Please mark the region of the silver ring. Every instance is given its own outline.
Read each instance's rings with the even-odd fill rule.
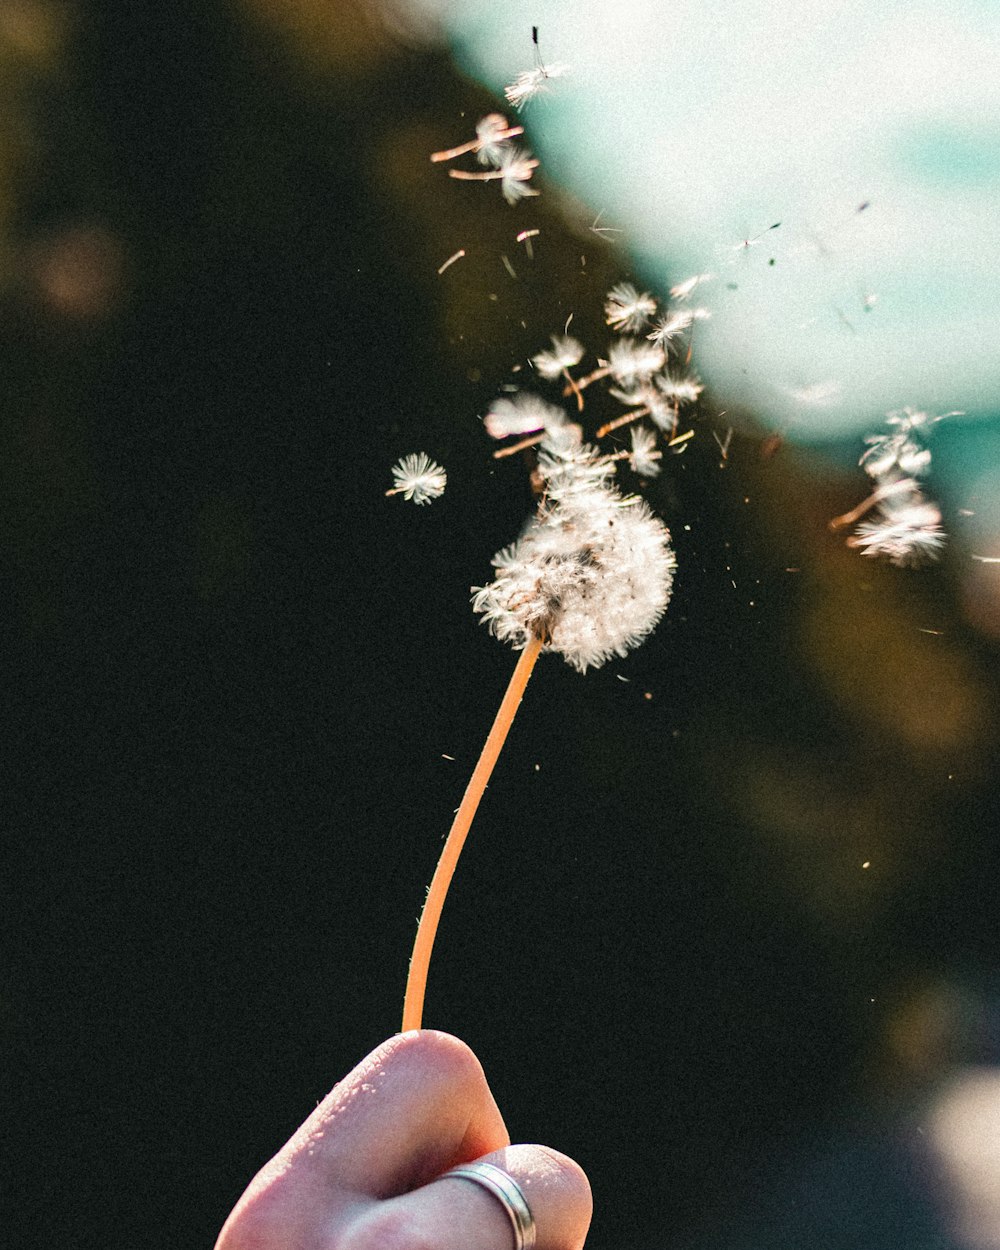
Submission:
[[[502,1204],[510,1220],[514,1234],[515,1250],[533,1250],[536,1238],[536,1226],[523,1191],[514,1179],[505,1171],[489,1163],[477,1162],[455,1167],[444,1173],[440,1179],[454,1177],[469,1180],[489,1190]]]

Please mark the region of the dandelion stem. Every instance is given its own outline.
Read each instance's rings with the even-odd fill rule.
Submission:
[[[578,412],[582,413],[584,406],[584,401],[582,393],[576,382],[570,374],[565,366],[562,370],[562,374],[566,378],[567,384],[576,399]]]
[[[608,376],[612,371],[608,364],[599,368],[583,378],[575,380],[571,379],[564,388],[562,393],[565,398],[573,392],[579,396],[579,392],[596,382]]]
[[[454,169],[448,171],[450,177],[461,180],[478,181],[487,181],[500,179],[505,176],[505,170],[499,169],[477,172]]]
[[[489,734],[452,824],[436,868],[420,918],[410,963],[403,1009],[402,1032],[420,1028],[430,958],[444,901],[474,816],[507,736],[542,645],[542,638],[531,636],[521,652]]]
[[[450,149],[433,153],[430,157],[431,162],[439,162],[446,161],[471,152],[477,152],[488,143],[496,144],[524,133],[523,126],[506,127],[490,135],[488,139],[478,138]]]
[[[508,457],[520,451],[536,445],[542,441],[545,437],[547,431],[543,430],[515,443],[497,450],[493,454],[493,458],[498,459]]]
[[[643,406],[629,411],[599,427],[594,437],[599,439],[604,437],[609,433],[644,416],[649,415],[650,411],[649,406]]]
[[[829,529],[835,532],[852,524],[861,518],[883,499],[894,494],[913,489],[912,479],[904,478],[886,483],[878,487],[865,499],[854,508],[847,512],[830,520],[828,524]]]

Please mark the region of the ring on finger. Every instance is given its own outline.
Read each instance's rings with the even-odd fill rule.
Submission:
[[[453,1177],[471,1181],[485,1188],[497,1198],[503,1206],[510,1220],[514,1235],[515,1250],[533,1250],[536,1238],[536,1226],[523,1191],[513,1177],[495,1165],[483,1162],[477,1162],[457,1166],[444,1173],[441,1179]]]

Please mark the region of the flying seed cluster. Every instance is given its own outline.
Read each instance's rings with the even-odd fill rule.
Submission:
[[[832,530],[841,529],[868,515],[846,540],[848,546],[859,549],[864,556],[885,558],[897,566],[917,566],[938,557],[945,541],[940,510],[925,494],[920,480],[930,470],[931,452],[924,444],[929,428],[935,421],[943,419],[912,408],[905,408],[887,415],[888,430],[866,437],[867,449],[858,461],[874,483],[872,493],[858,506],[830,523]]]

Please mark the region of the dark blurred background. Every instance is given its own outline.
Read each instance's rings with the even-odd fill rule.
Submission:
[[[209,1246],[244,1185],[339,1077],[398,1025],[410,943],[435,858],[514,662],[471,615],[467,594],[533,508],[525,460],[494,461],[479,420],[490,400],[567,321],[593,352],[603,349],[602,296],[630,265],[541,174],[542,196],[510,209],[492,187],[451,181],[427,154],[465,139],[495,102],[455,72],[443,48],[398,38],[357,5],[306,0],[179,1],[157,12],[130,3],[0,3],[0,367],[0,563],[5,683],[1,1022],[6,1145],[1,1166],[10,1246]],[[459,1034],[479,1052],[515,1140],[543,1140],[579,1158],[595,1185],[594,1248],[730,1242],[729,1228],[755,1228],[744,1193],[787,1192],[781,1168],[851,1175],[900,1133],[955,1061],[981,1058],[968,1027],[997,961],[996,643],[962,597],[954,559],[916,573],[866,562],[825,528],[866,489],[848,459],[765,440],[767,422],[743,425],[722,457],[728,397],[706,395],[693,441],[646,491],[675,534],[680,569],[669,615],[639,652],[582,678],[553,656],[540,663],[458,871],[433,962],[425,1023]],[[446,495],[423,508],[384,495],[395,459],[422,449],[448,468]],[[952,1245],[942,1240],[881,1241],[835,1217],[813,1246]],[[967,436],[958,422],[934,453],[946,458]],[[924,1217],[900,1198],[899,1226]],[[537,228],[532,257],[515,238]]]

